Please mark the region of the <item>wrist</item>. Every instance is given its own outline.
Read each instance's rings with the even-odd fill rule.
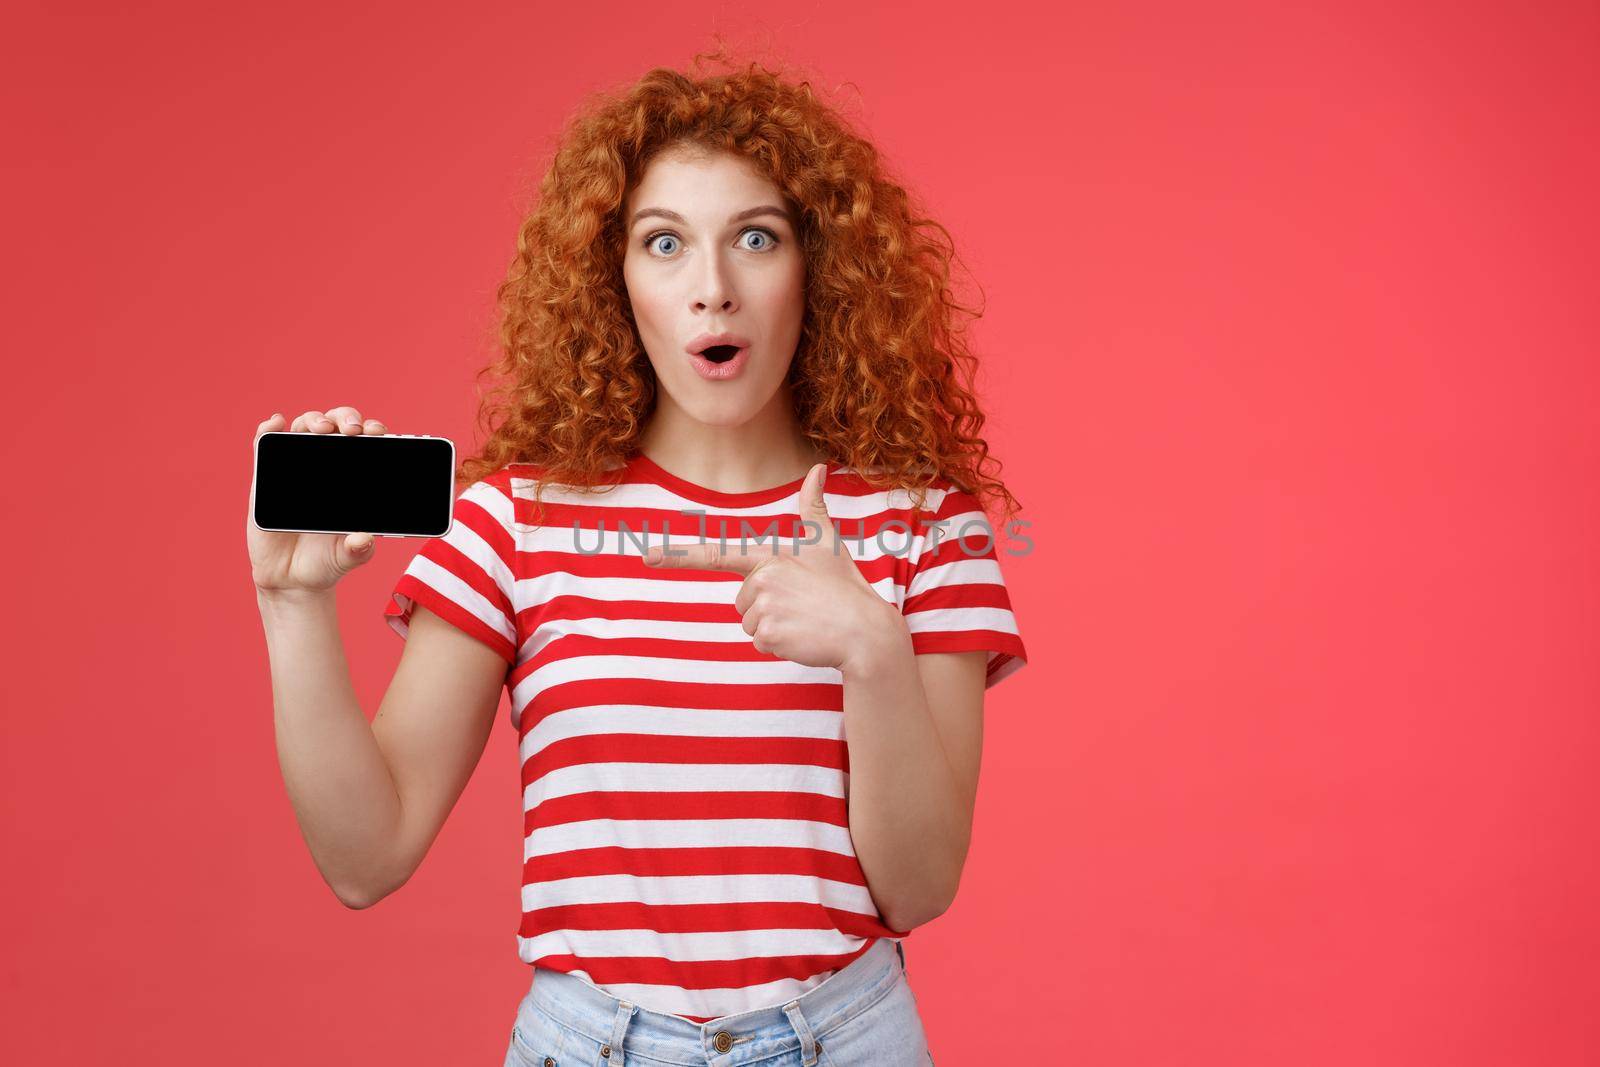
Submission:
[[[859,677],[879,669],[887,662],[899,656],[913,655],[911,636],[904,616],[896,605],[883,600],[874,593],[869,603],[865,604],[855,626],[849,628],[846,652],[839,669],[846,678]]]
[[[258,607],[263,613],[292,611],[309,609],[320,610],[334,603],[336,599],[334,589],[316,590],[296,588],[264,588],[256,585],[256,596]]]

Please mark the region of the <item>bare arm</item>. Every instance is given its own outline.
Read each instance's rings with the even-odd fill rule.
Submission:
[[[368,722],[354,694],[331,589],[319,594],[258,595],[271,664],[276,744],[285,785],[303,835],[322,876],[341,901],[351,908],[366,908],[403,885],[416,870],[459,797],[484,751],[505,680],[506,662],[494,651],[416,604],[401,659],[372,722]]]
[[[910,636],[893,604],[882,613],[890,620],[875,631],[882,639],[860,641],[843,669],[845,727],[850,759],[849,825],[857,856],[884,921],[892,930],[909,931],[942,914],[953,903],[969,849],[981,754],[986,653],[977,652],[914,655]]]

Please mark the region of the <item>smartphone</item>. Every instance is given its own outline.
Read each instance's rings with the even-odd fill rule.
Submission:
[[[450,531],[455,494],[455,448],[451,439],[427,435],[389,434],[384,435],[274,431],[261,434],[256,442],[253,479],[254,493],[253,524],[262,531],[308,533],[365,533],[386,537],[439,537]]]

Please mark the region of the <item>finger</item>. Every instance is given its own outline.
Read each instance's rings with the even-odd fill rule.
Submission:
[[[799,515],[801,519],[817,524],[824,535],[831,526],[831,521],[827,508],[823,491],[827,474],[827,465],[823,463],[812,465],[801,487],[799,495]],[[808,529],[806,536],[809,541],[812,535]]]
[[[775,555],[758,559],[754,567],[747,573],[734,602],[735,609],[743,616],[754,608],[760,593],[766,582],[757,579],[757,574],[764,566],[775,565],[779,557]]]
[[[365,562],[371,557],[374,541],[372,534],[361,532],[347,535],[340,543],[341,549],[339,563],[341,569],[347,571]]]
[[[271,416],[257,425],[253,441],[253,450],[259,442],[260,437],[267,432],[281,431],[285,428],[284,417],[281,413],[275,413]],[[247,525],[254,513],[255,485],[255,477],[252,478],[248,496]]]
[[[713,570],[747,574],[759,563],[762,557],[739,552],[726,552],[716,543],[701,542],[687,545],[671,546],[653,545],[646,549],[643,558],[647,565],[665,568]]]
[[[746,633],[753,637],[764,616],[763,606],[759,602],[752,605],[750,609],[741,613],[741,626]]]
[[[348,434],[361,434],[363,430],[363,421],[358,410],[354,406],[345,405],[330,409],[325,413],[325,417],[333,421],[341,432]]]
[[[284,427],[283,422],[284,416],[280,413],[276,413],[257,425],[255,435],[256,439],[268,432],[281,431]]]
[[[258,424],[253,441],[253,447],[259,442],[259,438],[265,433],[285,430],[284,416],[280,413],[275,413],[269,418]],[[254,476],[252,478],[248,496],[247,513],[247,526],[254,513],[254,503],[256,487]]]
[[[363,425],[363,432],[372,435],[383,435],[388,433],[387,427],[381,421],[374,418],[368,418]]]
[[[319,410],[308,410],[296,419],[291,428],[298,432],[312,432],[323,433],[332,432],[338,428],[335,423]]]
[[[749,630],[753,645],[757,651],[766,654],[774,654],[772,643],[774,639],[773,627],[769,625],[764,630],[759,626]]]

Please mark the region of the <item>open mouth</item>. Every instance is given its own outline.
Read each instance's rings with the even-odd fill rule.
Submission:
[[[740,351],[737,346],[725,344],[711,346],[699,353],[704,358],[713,363],[724,363],[733,358]]]

